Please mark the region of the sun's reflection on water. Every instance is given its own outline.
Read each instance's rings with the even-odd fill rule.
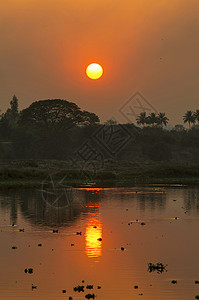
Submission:
[[[86,224],[85,237],[85,252],[89,258],[98,258],[103,255],[102,254],[102,225],[101,218],[99,210],[101,204],[97,201],[93,202],[91,201],[88,205],[89,211],[87,214]],[[92,189],[94,188],[90,189],[90,193],[93,195],[98,193],[100,189]]]

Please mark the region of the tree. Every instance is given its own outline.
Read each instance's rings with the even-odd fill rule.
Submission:
[[[199,110],[196,110],[194,114],[195,118],[195,119],[198,123],[199,125]]]
[[[14,130],[16,129],[19,116],[18,107],[18,100],[15,94],[10,102],[10,106],[5,113],[1,115],[0,128],[0,129],[2,136],[4,136],[8,138],[12,135],[14,134]]]
[[[189,128],[190,128],[190,124],[192,123],[195,124],[196,120],[196,118],[193,112],[191,111],[187,111],[185,115],[184,114],[183,119],[184,123],[188,123],[189,124]]]
[[[67,130],[77,125],[91,125],[99,123],[99,117],[93,113],[86,111],[81,111],[79,107],[74,103],[65,100],[59,99],[51,99],[53,100],[47,99],[49,100],[42,100],[34,102],[27,108],[22,111],[20,117],[20,125],[25,125],[31,127],[37,128],[44,129],[49,132],[58,132]]]
[[[158,124],[158,119],[156,113],[151,113],[147,118],[147,123],[152,125],[153,126],[156,124]]]
[[[164,126],[162,125],[167,126],[169,120],[166,116],[165,113],[159,113],[157,117],[158,124],[162,127]]]
[[[141,112],[136,119],[138,125],[143,125],[147,123],[147,121],[146,112]]]

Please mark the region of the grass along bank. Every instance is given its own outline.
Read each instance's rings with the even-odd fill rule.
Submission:
[[[81,170],[73,169],[53,169],[53,170],[25,167],[27,168],[0,168],[0,189],[9,188],[39,188],[42,184],[51,186],[52,180],[56,184],[60,182],[65,185],[76,187],[80,187],[84,186],[89,182],[96,182],[96,186],[106,187],[133,186],[139,184],[199,184],[199,166],[195,165],[158,165],[156,166],[142,166],[142,168],[135,168],[131,170],[122,168],[122,171],[115,171],[105,170],[99,171],[94,174],[89,170],[82,172]]]

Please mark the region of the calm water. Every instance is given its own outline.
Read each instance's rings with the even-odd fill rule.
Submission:
[[[195,295],[199,295],[199,285],[194,282],[199,279],[199,189],[181,186],[159,187],[146,187],[111,189],[81,189],[69,191],[73,203],[67,206],[68,196],[62,191],[57,191],[56,195],[50,192],[32,191],[0,193],[0,299],[10,300],[33,299],[67,299],[71,296],[75,299],[85,299],[85,294],[94,293],[100,299],[128,300],[133,299],[161,300],[194,299]],[[148,262],[168,264],[167,271],[160,274],[156,272],[148,272]],[[85,287],[88,284],[94,285],[94,289],[79,293],[72,291],[74,287],[82,284],[83,279]],[[33,274],[24,273],[25,268],[33,268]],[[172,284],[171,280],[177,280],[177,284]],[[32,290],[32,284],[38,287]],[[24,233],[18,230],[24,228]],[[136,284],[139,289],[133,289]],[[120,247],[126,248],[123,252]],[[142,227],[141,222],[146,223]],[[77,231],[83,233],[77,235]],[[52,231],[58,229],[57,233]],[[18,248],[12,250],[13,246]],[[42,244],[41,248],[37,244]],[[101,289],[96,288],[101,285]],[[65,289],[66,293],[61,292]]]

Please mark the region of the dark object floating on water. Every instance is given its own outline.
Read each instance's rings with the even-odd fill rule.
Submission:
[[[175,220],[179,219],[177,218],[179,217],[175,217]]]
[[[86,288],[89,289],[93,289],[93,285],[87,285]]]
[[[24,232],[24,227],[23,229],[19,229],[19,232]]]
[[[151,263],[148,263],[148,270],[150,273],[156,271],[157,271],[158,275],[160,273],[163,273],[164,271],[168,272],[167,271],[166,267],[168,266],[163,264],[159,262],[155,264]]]
[[[82,235],[82,232],[76,232],[76,235]]]
[[[95,299],[95,294],[89,294],[85,295],[85,298],[88,299]]]
[[[147,224],[145,222],[141,222],[142,227],[143,226]]]
[[[123,247],[121,247],[121,250],[124,251],[126,249]]]
[[[197,295],[196,294],[195,299],[199,299],[199,295]]]
[[[28,268],[27,270],[27,268],[23,271],[26,273],[33,274],[33,268]]]
[[[38,247],[42,247],[42,244],[40,243],[39,242]]]
[[[196,279],[195,284],[199,284],[199,281],[197,280]]]
[[[128,211],[128,208],[125,210]]]
[[[16,225],[13,223],[12,226],[13,227]]]
[[[144,294],[142,293],[138,294],[141,296]]]
[[[72,244],[71,242],[71,246],[74,246],[73,242]]]
[[[102,238],[99,238],[96,240],[101,241],[102,241]]]
[[[70,295],[69,298],[69,300],[72,300],[73,299]]]
[[[65,288],[63,291],[62,289],[62,293],[66,293],[66,292]]]
[[[53,233],[58,233],[58,230],[53,230]]]
[[[15,250],[17,249],[17,246],[12,246],[12,249]]]
[[[36,288],[38,287],[32,284],[32,290],[34,289],[38,289]]]
[[[73,288],[73,289],[76,293],[77,291],[80,292],[84,292],[84,286],[82,286],[78,285],[78,286]]]
[[[138,289],[138,285],[136,285],[135,284],[134,289]]]
[[[97,289],[101,289],[101,286],[97,286]]]
[[[93,226],[93,228],[97,228],[97,226]]]
[[[173,202],[174,200],[174,202],[178,200],[174,199]]]
[[[172,280],[171,283],[173,284],[177,284],[177,280]]]
[[[82,283],[84,283],[84,280],[82,280]]]

